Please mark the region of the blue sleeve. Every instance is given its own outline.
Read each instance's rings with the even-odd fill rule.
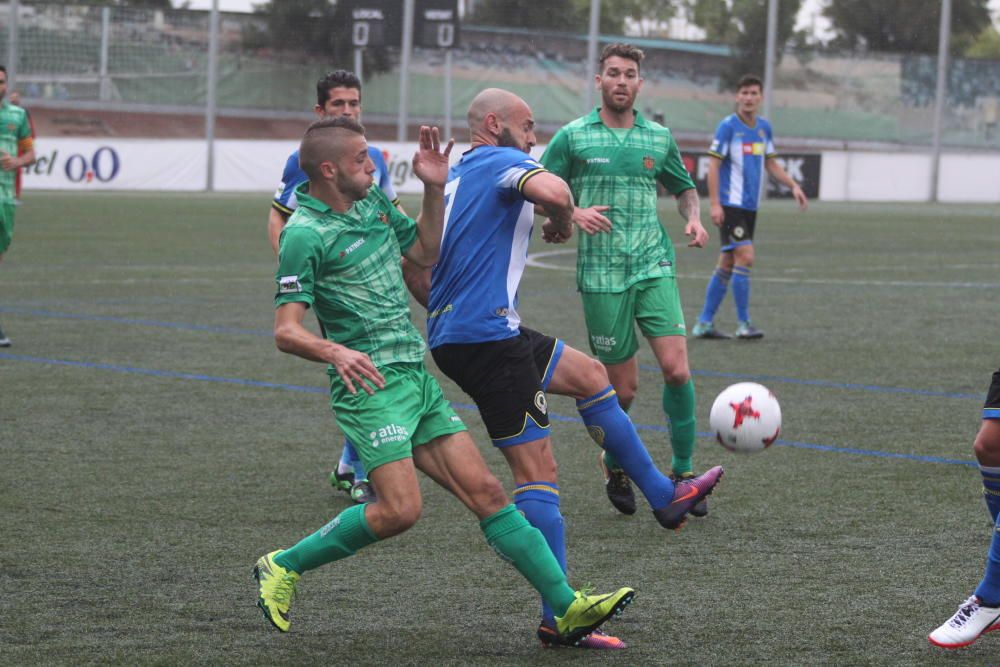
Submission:
[[[398,202],[398,197],[394,189],[388,167],[385,161],[383,153],[375,147],[369,146],[369,154],[376,167],[377,181],[376,183],[379,188],[395,206]]]
[[[718,126],[711,146],[708,151],[708,154],[719,159],[724,159],[729,156],[729,151],[732,138],[732,129],[726,118]]]
[[[524,185],[531,177],[547,171],[543,165],[529,156],[520,152],[515,153],[516,149],[511,149],[510,157],[500,162],[496,175],[497,179],[496,185],[501,194],[505,196],[518,196],[524,198],[523,189]]]
[[[279,185],[272,200],[272,207],[289,216],[297,206],[297,202],[294,193],[295,188],[300,184],[308,179],[299,166],[299,153],[296,151],[291,154],[286,162]]]

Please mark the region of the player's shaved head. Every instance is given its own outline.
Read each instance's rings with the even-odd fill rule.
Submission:
[[[470,105],[467,118],[470,129],[479,128],[489,114],[493,113],[501,120],[507,121],[515,111],[528,106],[524,100],[512,92],[498,88],[488,88],[477,94]]]
[[[307,129],[300,146],[299,162],[302,169],[311,180],[317,180],[321,177],[320,164],[325,161],[336,162],[340,160],[344,152],[349,146],[348,138],[358,136],[364,136],[365,128],[351,117],[342,116],[336,118],[320,120],[314,123]]]

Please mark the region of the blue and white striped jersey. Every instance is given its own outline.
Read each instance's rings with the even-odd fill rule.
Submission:
[[[428,309],[428,338],[431,349],[449,343],[468,343],[501,340],[518,335],[520,322],[517,290],[524,270],[533,223],[534,205],[523,196],[523,187],[529,178],[546,170],[537,161],[518,149],[503,147],[479,146],[465,153],[460,161],[451,168],[445,190],[446,203],[445,224],[439,261],[433,270]]]
[[[748,127],[734,112],[720,122],[708,154],[722,160],[720,168],[720,201],[722,205],[755,211],[758,207],[761,188],[761,178],[766,177],[765,160],[777,156],[773,141],[773,135],[770,123],[766,119],[757,117],[755,127]]]

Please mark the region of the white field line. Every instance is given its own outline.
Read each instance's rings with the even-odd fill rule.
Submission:
[[[1000,288],[1000,283],[994,282],[986,282],[883,280],[822,279],[816,278],[786,277],[771,277],[754,275],[753,280],[761,282],[824,285],[834,285],[901,287],[973,288],[978,289],[995,289]],[[572,249],[563,249],[529,254],[525,265],[537,268],[551,270],[575,272],[575,266],[567,266],[548,263],[544,260],[551,257],[575,255],[576,251]],[[677,277],[687,279],[707,279],[708,275],[679,273]]]

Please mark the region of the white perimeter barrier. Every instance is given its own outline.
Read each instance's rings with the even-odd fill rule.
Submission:
[[[204,189],[207,152],[204,140],[150,140],[99,138],[40,138],[36,141],[37,164],[25,171],[24,189],[77,190],[132,190],[199,191]],[[930,191],[931,158],[928,154],[827,151],[822,153],[820,176],[820,199],[830,201],[927,201]],[[215,143],[215,187],[216,191],[274,193],[289,154],[298,146],[296,141],[220,140]],[[1000,203],[1000,154],[947,153],[941,156],[939,192],[940,201]],[[412,174],[411,161],[416,143],[376,142],[386,159],[397,193],[421,193],[421,184]],[[468,144],[456,145],[451,158],[456,162]],[[535,147],[533,155],[540,156],[544,147]]]

